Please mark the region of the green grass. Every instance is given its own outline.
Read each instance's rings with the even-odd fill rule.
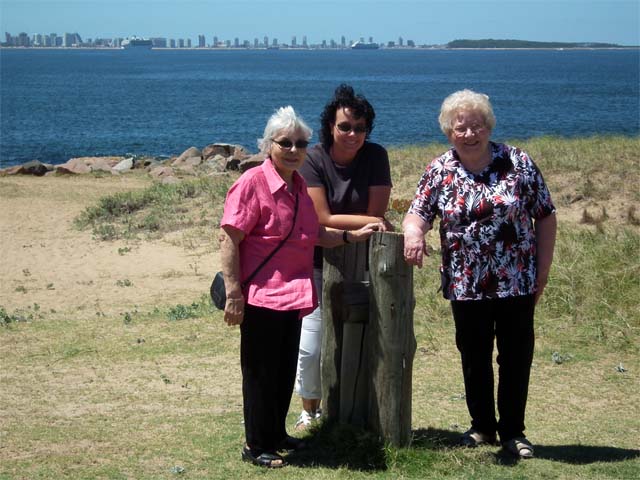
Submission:
[[[75,220],[75,226],[81,229],[91,227],[95,237],[101,240],[114,240],[120,238],[135,238],[142,233],[148,237],[159,236],[174,231],[191,227],[203,227],[208,228],[216,225],[222,210],[226,193],[231,184],[231,176],[220,177],[202,177],[173,184],[156,183],[143,190],[118,193],[101,198],[97,204],[86,208]]]
[[[439,257],[437,235],[430,234],[431,255],[422,269],[414,271],[416,355],[413,364],[413,443],[407,448],[395,448],[354,427],[322,424],[308,434],[313,449],[288,456],[291,466],[279,471],[265,471],[241,462],[240,453],[244,435],[239,358],[239,331],[224,324],[221,313],[210,305],[206,295],[180,305],[142,305],[117,315],[95,315],[87,310],[63,315],[38,305],[15,311],[0,305],[0,406],[0,479],[206,479],[290,478],[295,479],[634,479],[640,477],[640,400],[638,389],[640,382],[640,233],[637,226],[611,214],[598,226],[563,217],[565,210],[575,206],[579,194],[614,211],[612,203],[622,193],[632,203],[636,201],[638,139],[596,137],[580,140],[538,139],[517,143],[535,158],[551,186],[561,214],[556,253],[550,280],[536,313],[536,345],[527,413],[527,433],[536,446],[536,459],[518,462],[494,446],[469,450],[457,448],[454,443],[469,422],[449,305],[437,290]],[[231,179],[217,179],[184,190],[198,195],[181,197],[177,190],[153,187],[144,193],[116,196],[83,212],[86,226],[114,225],[115,235],[150,234],[150,230],[126,228],[155,211],[165,212],[159,233],[190,227],[171,206],[188,204],[194,218],[206,218],[209,231],[218,219],[211,213],[212,203],[221,202]],[[395,200],[410,200],[423,165],[446,146],[391,150]],[[291,429],[299,411],[299,400],[294,397],[287,424]],[[596,190],[581,188],[590,177]]]

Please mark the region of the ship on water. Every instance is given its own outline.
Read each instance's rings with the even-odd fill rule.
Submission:
[[[379,47],[378,43],[357,41],[351,45],[351,49],[358,49],[369,50],[378,49]]]
[[[131,38],[123,40],[121,44],[121,48],[124,49],[147,50],[152,48],[152,40],[136,37],[135,36]]]

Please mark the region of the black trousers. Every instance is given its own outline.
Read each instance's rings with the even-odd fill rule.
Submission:
[[[487,435],[499,434],[500,440],[504,442],[516,437],[524,436],[525,426],[524,422],[530,372],[534,348],[534,317],[535,303],[533,295],[474,301],[451,301],[452,310],[456,328],[456,344],[461,356],[467,406],[472,420],[471,427]],[[494,378],[492,358],[494,337],[496,342],[498,351],[497,362],[499,366],[497,399],[499,421],[496,421],[494,402]]]
[[[246,444],[253,449],[264,451],[274,451],[279,443],[287,436],[285,424],[293,391],[297,364],[301,324],[298,311],[277,311],[245,304],[245,313],[241,329],[241,365],[243,380],[243,400]]]

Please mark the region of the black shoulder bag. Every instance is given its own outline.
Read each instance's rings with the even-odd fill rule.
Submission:
[[[224,281],[223,272],[219,271],[215,275],[210,288],[210,294],[214,305],[220,310],[224,310],[226,302],[226,291]],[[258,272],[275,254],[284,244],[290,236],[295,226],[298,209],[298,200],[299,196],[297,193],[295,203],[293,220],[291,228],[285,238],[281,240],[275,249],[270,253],[241,285],[243,291],[246,286],[255,276]]]

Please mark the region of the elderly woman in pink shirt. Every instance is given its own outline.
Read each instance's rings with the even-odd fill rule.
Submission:
[[[294,386],[302,316],[315,308],[317,301],[312,282],[314,245],[333,247],[347,243],[365,240],[382,225],[372,223],[352,232],[320,226],[304,180],[297,171],[303,163],[312,131],[291,106],[279,108],[269,119],[259,146],[266,158],[263,164],[244,173],[228,191],[221,223],[221,260],[227,295],[224,318],[228,325],[241,325],[241,365],[243,380],[243,400],[246,443],[242,452],[243,460],[262,466],[276,468],[287,464],[279,452],[303,448],[302,441],[286,434],[285,422]],[[243,283],[286,237],[285,242],[244,286]]]

